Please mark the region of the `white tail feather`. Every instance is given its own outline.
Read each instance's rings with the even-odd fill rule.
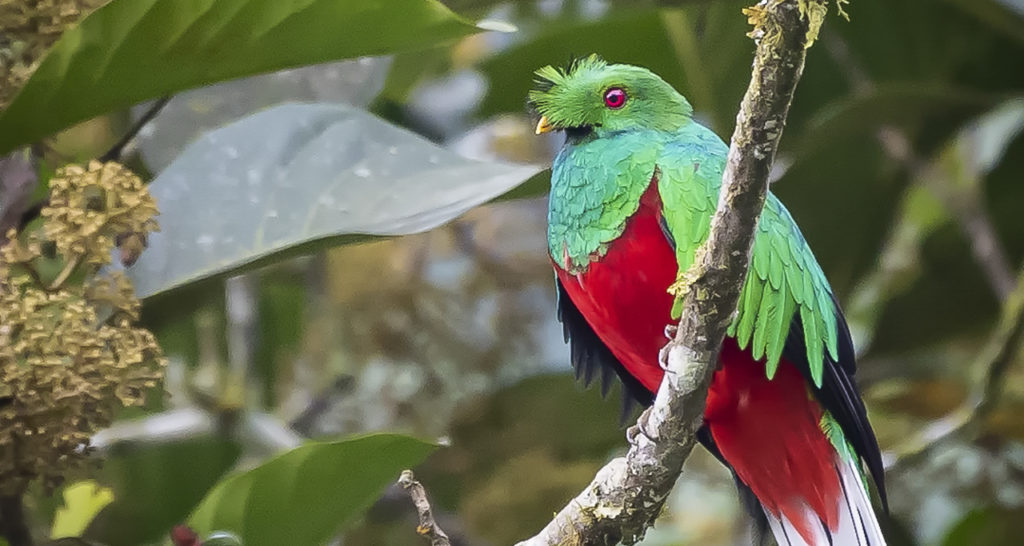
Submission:
[[[863,481],[853,462],[836,461],[836,469],[841,481],[843,496],[840,500],[840,519],[836,532],[830,533],[814,512],[808,507],[804,510],[805,527],[812,529],[811,543],[804,539],[790,520],[784,516],[778,518],[765,510],[770,528],[780,546],[886,546],[885,541]]]

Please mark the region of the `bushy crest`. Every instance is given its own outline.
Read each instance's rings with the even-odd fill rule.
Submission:
[[[535,91],[540,92],[546,92],[556,85],[564,83],[565,79],[581,70],[599,69],[607,66],[608,64],[605,60],[596,54],[592,54],[585,57],[571,57],[568,64],[561,68],[550,65],[543,67],[534,72],[538,79],[534,79]]]
[[[534,89],[529,92],[528,99],[528,108],[535,113],[543,103],[547,102],[547,94],[556,86],[564,84],[567,79],[581,71],[585,71],[605,68],[609,65],[603,58],[596,54],[591,54],[584,57],[572,57],[564,67],[556,67],[552,65],[545,66],[535,71]]]

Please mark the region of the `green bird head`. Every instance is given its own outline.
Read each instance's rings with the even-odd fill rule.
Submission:
[[[528,104],[540,117],[536,130],[538,134],[554,130],[564,130],[571,135],[580,135],[638,129],[675,130],[691,120],[692,108],[686,99],[657,75],[643,67],[621,64],[610,64],[595,54],[574,60],[565,69],[546,66],[536,71],[535,88],[528,94]]]

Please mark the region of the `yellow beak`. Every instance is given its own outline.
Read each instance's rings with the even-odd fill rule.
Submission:
[[[542,116],[538,122],[538,123],[534,132],[538,135],[549,132],[555,129],[546,116]]]

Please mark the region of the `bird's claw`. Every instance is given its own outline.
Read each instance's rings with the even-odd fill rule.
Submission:
[[[652,441],[654,440],[651,435],[647,433],[646,428],[647,428],[649,413],[649,409],[644,411],[643,411],[638,419],[637,423],[627,428],[626,433],[627,442],[633,447],[638,447],[638,437],[642,435]]]
[[[659,350],[658,361],[659,366],[664,372],[669,373],[674,373],[674,371],[669,368],[669,362],[668,364],[671,343],[664,346]]]
[[[627,428],[626,433],[626,439],[629,445],[633,447],[638,447],[637,438],[642,432],[640,429],[639,425],[635,424]]]
[[[671,341],[675,339],[678,329],[678,325],[674,324],[667,324],[664,329],[664,334],[666,338],[670,340],[670,343],[662,347],[659,352],[659,359],[658,357],[659,367],[666,372],[671,372],[668,366],[668,362],[669,348],[671,344]]]

